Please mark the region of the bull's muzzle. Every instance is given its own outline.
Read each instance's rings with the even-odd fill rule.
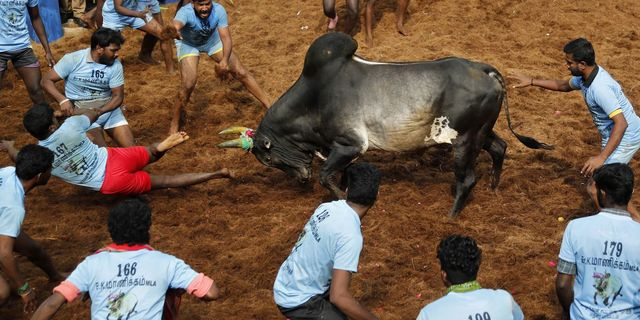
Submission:
[[[217,145],[220,148],[241,148],[246,151],[252,150],[253,146],[253,140],[254,130],[249,128],[243,127],[231,127],[219,132],[219,135],[230,134],[240,134],[239,138],[228,140]]]

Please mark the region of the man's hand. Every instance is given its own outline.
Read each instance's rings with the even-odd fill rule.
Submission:
[[[139,12],[137,16],[137,17],[142,19],[146,21],[144,22],[149,22],[146,19],[147,15],[150,11],[150,8],[148,7],[147,6],[144,10]]]
[[[15,148],[15,141],[9,140],[0,140],[0,150],[6,151],[11,150]]]
[[[69,100],[66,101],[60,105],[63,115],[69,116],[73,116],[74,111],[74,107],[73,103]]]
[[[224,59],[222,59],[215,67],[215,71],[218,77],[223,80],[226,80],[228,76],[229,70],[228,62]]]
[[[29,292],[28,292],[23,295],[21,295],[21,298],[23,302],[23,312],[26,313],[31,313],[35,311],[37,306],[36,301],[36,295],[34,290],[30,288]]]
[[[600,156],[596,156],[594,157],[590,157],[585,163],[582,169],[581,170],[581,174],[582,174],[587,177],[590,177],[597,168],[601,167],[604,163],[606,159],[604,159]]]
[[[532,85],[532,78],[528,76],[519,74],[513,74],[515,75],[510,75],[506,77],[511,81],[516,81],[516,83],[511,87],[514,88],[519,88],[526,87]]]
[[[45,53],[45,58],[49,67],[52,68],[55,64],[56,62],[51,52],[49,51]]]

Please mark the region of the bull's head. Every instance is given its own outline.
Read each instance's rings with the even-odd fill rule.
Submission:
[[[226,134],[239,133],[240,137],[236,139],[226,141],[217,145],[218,147],[225,148],[241,148],[247,151],[251,151],[262,164],[269,167],[274,167],[283,171],[300,182],[306,182],[310,179],[312,171],[311,166],[314,155],[313,151],[304,150],[301,146],[283,139],[279,139],[275,136],[270,137],[257,131],[243,127],[231,127],[220,132],[219,134]]]

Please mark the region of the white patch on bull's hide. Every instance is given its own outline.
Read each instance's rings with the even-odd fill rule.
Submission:
[[[315,154],[315,156],[319,158],[323,161],[326,161],[327,159],[326,157],[322,155],[319,151],[316,151]]]
[[[434,119],[433,123],[432,123],[430,135],[426,137],[425,142],[432,140],[438,143],[447,143],[451,144],[453,139],[457,138],[458,132],[450,127],[449,126],[449,119],[444,116]]]
[[[353,60],[357,62],[369,65],[398,65],[398,63],[381,62],[369,61],[362,58],[356,55],[353,55]]]

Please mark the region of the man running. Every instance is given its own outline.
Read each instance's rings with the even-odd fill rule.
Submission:
[[[124,148],[111,148],[99,147],[91,142],[86,136],[86,132],[101,113],[94,109],[74,109],[75,116],[67,118],[61,126],[54,116],[54,112],[48,105],[35,105],[25,113],[23,121],[26,130],[39,141],[38,144],[44,146],[53,151],[55,156],[52,174],[69,183],[99,191],[104,194],[139,195],[154,189],[180,187],[201,183],[215,178],[232,178],[229,170],[225,168],[212,173],[192,173],[167,176],[152,175],[142,170],[145,166],[156,161],[162,157],[165,152],[189,139],[188,135],[184,132],[180,132],[169,135],[164,141],[145,147],[139,146]]]
[[[14,67],[22,79],[26,87],[31,100],[36,104],[46,102],[40,84],[41,77],[39,61],[32,49],[26,19],[26,13],[28,13],[37,36],[45,52],[45,56],[48,66],[52,67],[56,63],[49,47],[47,36],[43,23],[40,17],[38,6],[39,0],[13,0],[11,1],[0,1],[0,86],[9,61],[13,63]]]
[[[220,5],[209,0],[195,0],[180,7],[181,1],[178,5],[179,9],[176,14],[173,23],[177,33],[176,45],[182,81],[180,95],[174,105],[170,133],[174,133],[178,131],[185,116],[185,108],[195,87],[197,79],[197,71],[200,53],[205,53],[218,63],[216,71],[223,79],[229,72],[238,80],[267,108],[271,105],[271,100],[258,84],[250,72],[244,68],[239,59],[232,51],[232,43],[230,31],[228,27],[226,10]]]
[[[171,255],[157,251],[149,245],[151,220],[152,216],[150,206],[138,199],[129,199],[120,203],[109,211],[108,227],[113,243],[101,249],[81,262],[66,280],[53,289],[53,295],[43,302],[31,320],[51,319],[62,305],[75,300],[83,293],[88,292],[91,298],[91,319],[134,319],[157,320],[166,319],[163,315],[163,306],[168,288],[182,289],[204,301],[217,299],[220,292],[212,279],[195,271],[183,261]]]
[[[13,253],[16,252],[26,257],[37,266],[44,271],[52,282],[64,280],[64,278],[54,267],[52,261],[40,244],[35,241],[25,232],[21,228],[25,215],[24,199],[26,194],[34,188],[47,183],[51,175],[53,156],[51,151],[43,147],[35,145],[27,145],[17,152],[11,142],[2,141],[0,149],[8,149],[10,158],[15,162],[15,167],[0,168],[0,266],[9,283],[0,275],[0,307],[9,300],[11,287],[21,298],[24,305],[23,312],[34,312],[36,305],[36,295],[26,278],[21,275]]]
[[[127,147],[134,146],[133,134],[121,109],[124,98],[124,75],[122,66],[118,59],[118,53],[125,40],[119,32],[108,28],[100,28],[91,36],[91,47],[67,54],[43,77],[42,86],[59,104],[63,113],[68,116],[72,116],[74,107],[83,108],[100,109],[101,115],[91,127],[87,133],[93,142],[100,146],[106,146],[101,127],[121,147]],[[65,94],[61,93],[56,87],[54,83],[64,79],[65,85]]]
[[[140,7],[138,0],[104,0],[104,4],[102,8],[102,27],[104,27],[120,31],[128,26],[134,29],[140,30],[161,40],[161,49],[165,63],[166,71],[171,74],[175,73],[175,67],[173,62],[171,45],[169,41],[170,39],[163,36],[163,30],[162,21],[158,21],[157,18],[161,14],[157,0],[150,0],[140,1],[144,7]],[[140,55],[143,62],[149,63],[150,53],[148,51],[149,57],[144,56],[145,54],[142,49]]]

